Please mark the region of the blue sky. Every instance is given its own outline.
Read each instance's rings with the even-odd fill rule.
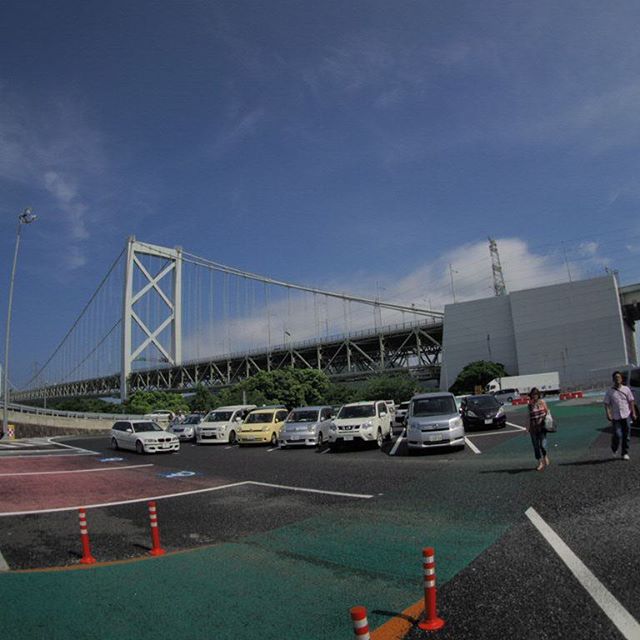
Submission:
[[[605,267],[619,269],[622,283],[640,280],[640,118],[640,41],[637,36],[640,7],[636,2],[383,2],[229,1],[45,2],[5,0],[0,8],[0,276],[8,284],[17,214],[29,204],[41,218],[25,230],[16,289],[12,358],[18,381],[51,352],[130,235],[161,245],[183,246],[194,254],[286,280],[441,305],[450,301],[449,263],[455,268],[459,299],[492,294],[487,235],[497,239],[510,289],[561,280],[569,266],[574,277],[602,274]],[[0,286],[0,303],[5,310],[7,285]]]

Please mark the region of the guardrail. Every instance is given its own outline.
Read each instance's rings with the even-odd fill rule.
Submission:
[[[27,414],[48,416],[65,418],[103,420],[112,422],[116,420],[134,420],[143,419],[144,415],[113,413],[100,413],[78,412],[49,409],[9,403],[8,408],[10,411]]]

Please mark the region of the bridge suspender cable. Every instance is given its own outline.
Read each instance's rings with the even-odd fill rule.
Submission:
[[[42,373],[60,350],[76,327],[106,282],[125,252],[126,246],[116,258],[92,295],[70,328],[44,364],[24,386],[26,389],[33,381],[37,380]],[[107,336],[112,332],[115,327],[112,327],[108,332]]]
[[[218,263],[187,253],[183,251],[183,260],[195,265],[204,266],[217,271],[264,283],[268,285],[273,285],[339,299],[347,302],[352,301],[375,307],[408,312],[423,316],[427,316],[440,319],[444,316],[443,312],[411,306],[385,302],[375,299],[341,293],[288,282],[256,274]]]

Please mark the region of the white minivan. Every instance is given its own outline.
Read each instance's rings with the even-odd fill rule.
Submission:
[[[242,423],[250,411],[257,407],[254,405],[232,405],[230,406],[223,406],[209,412],[195,430],[196,442],[199,444],[224,443],[237,444],[237,434]]]
[[[499,402],[503,403],[507,402],[511,403],[515,399],[520,399],[519,389],[502,389],[492,394]]]

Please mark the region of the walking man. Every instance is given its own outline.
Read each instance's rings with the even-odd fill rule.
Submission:
[[[615,371],[612,375],[614,385],[606,391],[604,402],[607,418],[611,423],[613,431],[611,445],[613,457],[617,457],[618,447],[621,446],[621,456],[623,460],[629,460],[630,430],[630,418],[636,419],[636,409],[632,392],[628,387],[622,384],[622,375],[619,371]]]

